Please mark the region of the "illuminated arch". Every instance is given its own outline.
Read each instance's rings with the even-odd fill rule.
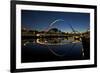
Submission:
[[[57,19],[55,20],[43,31],[47,32],[55,23],[61,21],[65,21],[62,19]],[[48,47],[48,50],[53,54],[57,56],[61,56],[59,57],[65,56],[65,54],[60,54],[54,51],[49,47],[48,46],[49,45],[44,44]],[[75,31],[75,30],[70,23],[69,25],[68,23],[69,27],[73,30],[71,31],[75,33],[77,32],[79,31]],[[76,45],[74,44],[71,49]]]
[[[55,20],[50,24],[49,25],[44,31],[48,31],[55,23],[61,21],[65,21],[61,19],[56,19],[58,20]]]

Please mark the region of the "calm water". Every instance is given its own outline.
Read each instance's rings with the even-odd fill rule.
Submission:
[[[74,40],[74,39],[70,37],[71,38],[45,38],[29,39],[23,39],[22,42],[22,62],[39,62],[50,61],[54,61],[69,60],[80,60],[84,59],[84,55],[82,43],[80,40]]]

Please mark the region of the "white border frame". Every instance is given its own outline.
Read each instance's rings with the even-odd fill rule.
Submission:
[[[30,5],[23,5],[17,4],[16,7],[16,69],[20,69],[31,68],[36,68],[51,67],[65,66],[69,66],[84,65],[89,65],[94,64],[94,9],[79,8],[62,7],[45,6]],[[91,30],[90,35],[90,39],[91,37],[90,42],[91,42],[90,45],[90,60],[80,60],[66,61],[61,61],[47,62],[39,62],[35,63],[37,62],[29,63],[21,63],[21,36],[20,38],[21,34],[21,11],[22,9],[27,10],[34,10],[49,11],[57,11],[61,12],[59,11],[66,12],[79,12],[86,13],[90,13],[90,32]]]

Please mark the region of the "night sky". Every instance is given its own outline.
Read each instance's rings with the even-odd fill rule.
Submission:
[[[83,32],[87,31],[88,27],[89,29],[90,21],[90,14],[88,13],[81,13],[77,12],[79,13],[73,12],[60,12],[46,11],[41,11],[27,10],[21,10],[21,22],[22,28],[25,28],[35,30],[42,31],[47,29],[50,25],[50,24],[56,20],[60,20],[56,22],[49,28],[57,28],[62,31],[65,32],[72,32],[72,30],[70,26],[71,24],[72,26],[75,30],[79,32]]]

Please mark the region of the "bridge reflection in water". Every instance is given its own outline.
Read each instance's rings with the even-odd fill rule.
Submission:
[[[39,62],[50,61],[54,61],[69,60],[78,60],[87,59],[86,57],[85,59],[84,53],[83,44],[82,46],[81,38],[65,37],[53,37],[49,38],[51,37],[47,38],[49,37],[40,38],[36,37],[38,38],[24,39],[22,39],[22,62]]]

